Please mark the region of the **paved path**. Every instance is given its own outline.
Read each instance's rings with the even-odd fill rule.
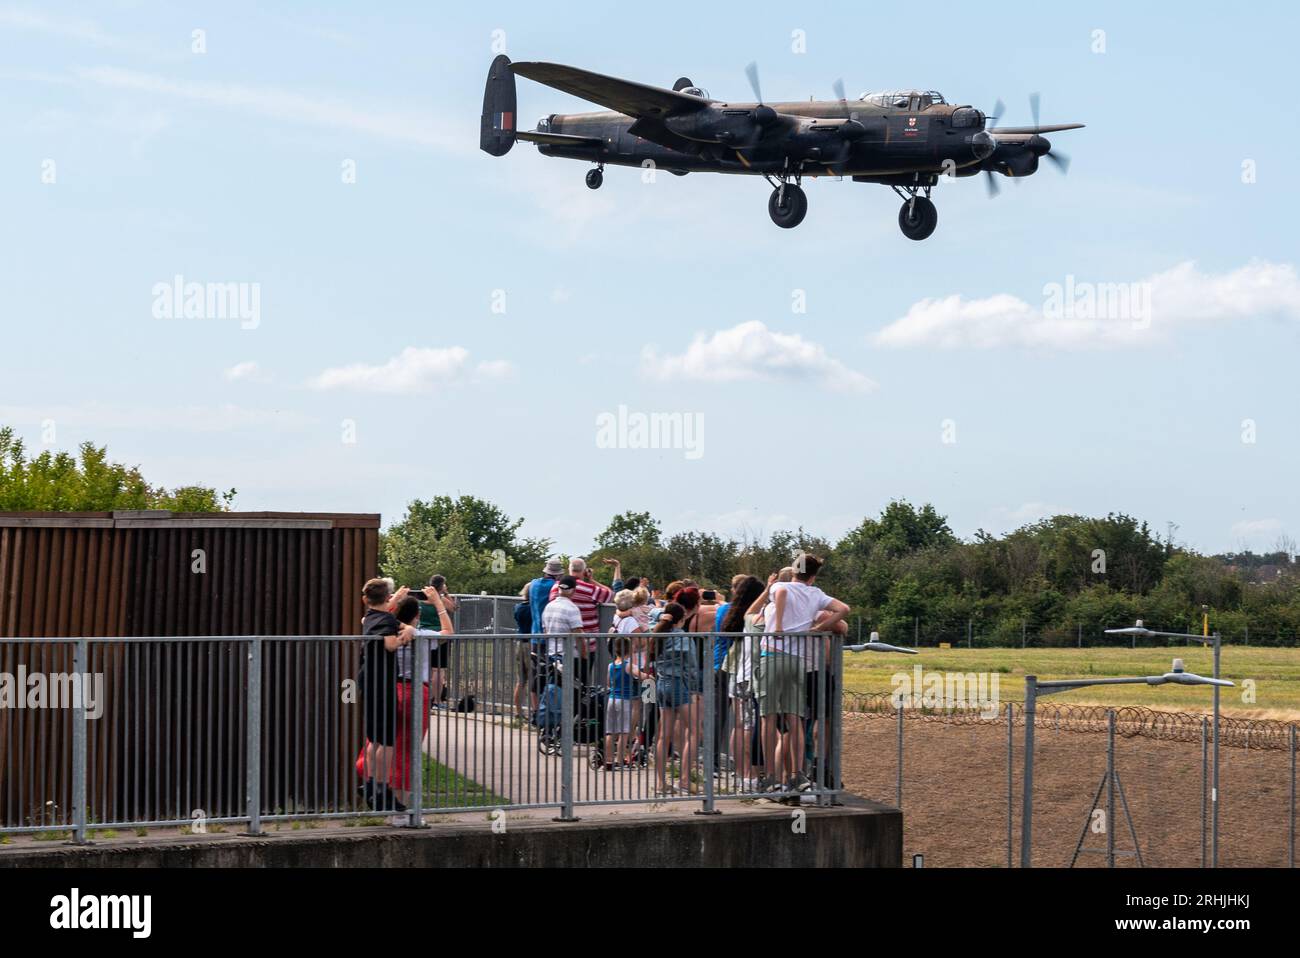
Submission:
[[[561,764],[559,756],[545,756],[537,749],[537,729],[519,725],[508,718],[479,712],[468,714],[434,710],[424,748],[429,756],[514,804],[529,805],[561,802]],[[642,802],[664,800],[657,796],[653,765],[628,771],[592,770],[589,766],[590,746],[577,745],[573,772],[575,803],[598,801]],[[678,798],[682,801],[699,802],[700,798]]]

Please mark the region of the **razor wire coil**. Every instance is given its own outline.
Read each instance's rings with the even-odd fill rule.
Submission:
[[[1164,711],[1141,706],[1112,707],[1102,705],[1041,703],[1037,706],[1036,727],[1079,733],[1106,733],[1110,711],[1116,713],[1116,734],[1128,738],[1141,737],[1166,741],[1199,742],[1208,717],[1198,713]],[[1220,746],[1258,750],[1289,750],[1292,723],[1276,720],[1220,716]],[[1011,720],[1015,725],[1024,725],[1024,704],[1002,702],[995,709],[970,706],[945,708],[903,705],[904,720],[941,723],[955,726],[1006,725],[1008,704],[1012,705]],[[872,718],[897,717],[898,709],[890,692],[860,693],[845,692],[843,712]]]

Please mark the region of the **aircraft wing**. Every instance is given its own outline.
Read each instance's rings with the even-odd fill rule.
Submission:
[[[709,100],[665,89],[595,73],[564,65],[545,62],[517,62],[510,65],[514,73],[632,117],[656,119],[695,111],[707,107]]]
[[[604,141],[599,138],[562,134],[544,133],[532,131],[520,131],[515,134],[517,139],[540,144],[559,146],[600,146]]]
[[[988,131],[995,136],[1003,134],[1016,135],[1031,135],[1085,128],[1085,124],[1077,123],[1022,127],[993,127]]]

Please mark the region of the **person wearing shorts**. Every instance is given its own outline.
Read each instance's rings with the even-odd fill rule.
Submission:
[[[824,660],[828,641],[824,635],[805,633],[839,631],[850,607],[828,595],[814,584],[823,563],[818,557],[801,553],[796,563],[793,581],[770,584],[770,600],[764,610],[764,618],[770,633],[763,641],[759,687],[759,700],[769,758],[774,754],[766,740],[769,734],[775,735],[778,715],[784,717],[787,729],[779,735],[780,758],[784,766],[785,790],[803,791],[813,785],[803,770],[805,733],[804,722],[807,708],[806,681],[803,674],[817,672]]]
[[[396,650],[412,641],[414,629],[401,625],[389,609],[393,597],[390,581],[372,578],[364,585],[363,594],[366,609],[362,622],[362,631],[366,638],[362,652],[360,682],[363,710],[363,728],[367,741],[362,765],[364,781],[361,790],[367,803],[376,810],[401,810],[389,785],[390,770],[397,733],[397,675]],[[402,589],[398,595],[404,600],[407,590]]]
[[[684,632],[680,625],[687,617],[686,608],[675,602],[669,602],[663,609],[655,624],[652,636],[655,640],[654,665],[656,685],[657,711],[661,717],[656,744],[656,771],[659,794],[693,794],[698,790],[690,781],[690,774],[698,744],[699,694],[699,667],[694,638]],[[670,740],[681,744],[678,783],[670,789],[667,780]]]
[[[527,599],[528,586],[521,591],[521,601],[514,607],[514,616],[520,638],[516,644],[515,662],[516,666],[516,680],[513,691],[512,704],[516,718],[526,718],[521,709],[521,701],[527,694],[531,705],[530,716],[536,712],[537,704],[536,694],[532,691],[533,677],[536,670],[531,641],[532,627],[531,607]]]
[[[449,666],[450,642],[435,640],[431,647],[431,666],[430,683],[431,699],[435,708],[439,707],[446,693],[447,673]],[[443,600],[443,605],[449,613],[454,613],[457,608],[456,600],[447,592],[445,576],[433,574],[427,591],[436,591]],[[431,603],[422,603],[420,613],[420,629],[439,631],[441,626],[438,612]]]
[[[728,678],[724,699],[731,711],[731,749],[738,791],[755,792],[760,790],[754,767],[761,764],[761,750],[756,733],[757,713],[756,690],[754,676],[762,629],[761,612],[766,590],[761,580],[751,575],[741,575],[732,579],[732,599],[716,630],[725,634],[741,633],[740,637],[729,640],[720,673]]]
[[[805,676],[802,657],[778,651],[761,652],[755,679],[755,692],[758,702],[760,715],[764,717],[782,715],[802,718],[806,709]]]
[[[631,640],[623,635],[614,639],[613,659],[608,666],[608,691],[605,720],[605,758],[604,769],[608,771],[631,766],[631,755],[629,745],[632,723],[633,702],[637,700],[640,680],[644,675],[634,667],[631,657]]]

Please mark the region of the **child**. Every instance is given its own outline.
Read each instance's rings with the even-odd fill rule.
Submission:
[[[392,600],[391,583],[382,579],[370,579],[363,587],[363,597],[366,609],[363,621],[363,634],[367,637],[363,647],[360,681],[366,743],[363,767],[364,781],[362,792],[368,804],[374,809],[404,811],[388,785],[397,729],[396,650],[410,643],[414,630],[408,625],[401,625],[389,609]],[[401,598],[405,598],[405,590],[401,590]]]
[[[631,639],[621,635],[614,639],[613,658],[608,668],[608,692],[605,721],[605,756],[604,771],[631,766],[630,751],[628,747],[629,737],[632,727],[632,703],[638,699],[639,681],[643,674],[632,663],[630,657]]]

